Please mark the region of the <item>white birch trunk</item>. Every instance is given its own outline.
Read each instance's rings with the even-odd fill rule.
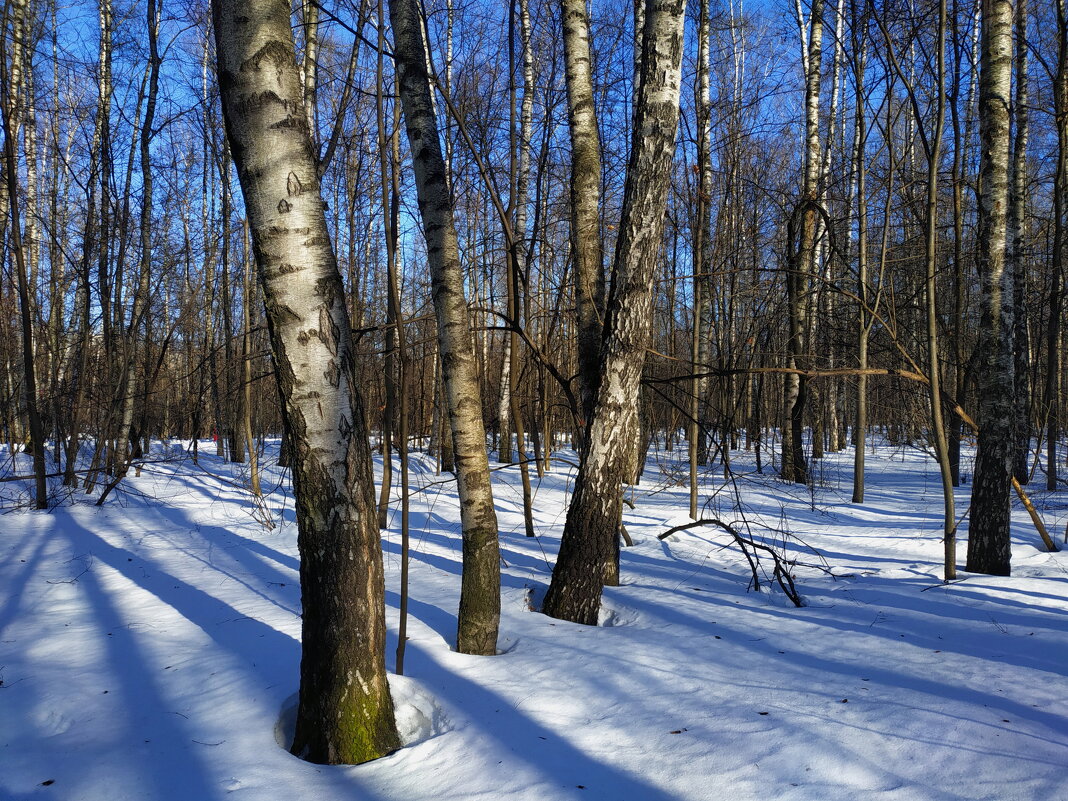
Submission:
[[[213,5],[221,92],[227,128],[245,200],[276,365],[283,413],[293,450],[292,464],[301,558],[302,624],[301,690],[293,753],[319,763],[357,763],[376,758],[399,747],[384,662],[385,633],[383,572],[375,515],[370,449],[355,377],[351,327],[343,285],[327,227],[312,141],[306,116],[289,19],[289,4],[281,0],[217,0]]]
[[[1013,319],[1011,271],[1006,270],[1005,253],[1008,203],[1009,113],[1011,91],[1013,6],[1010,0],[983,0],[979,100],[980,152],[979,243],[978,262],[981,294],[980,303],[978,392],[979,402],[979,436],[970,515],[967,571],[1007,576],[1010,572],[1010,496],[1013,420],[1013,366],[1012,341]]]
[[[626,473],[635,447],[630,435],[637,430],[638,395],[651,318],[652,288],[663,232],[667,194],[678,120],[685,0],[651,3],[646,7],[639,93],[616,252],[597,396],[574,493],[567,514],[560,551],[543,609],[552,616],[594,626],[597,619],[606,566],[618,544],[623,484],[632,478]]]
[[[432,292],[436,311],[443,380],[452,431],[463,534],[463,569],[456,649],[464,653],[495,654],[500,610],[500,574],[497,524],[490,483],[481,398],[451,202],[432,97],[423,22],[415,0],[390,0],[390,13],[405,122],[415,170],[417,191],[432,280]]]

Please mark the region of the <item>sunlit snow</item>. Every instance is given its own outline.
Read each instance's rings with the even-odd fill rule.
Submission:
[[[717,464],[703,475],[702,515],[734,523],[796,560],[795,577],[807,605],[796,609],[771,582],[754,591],[745,559],[721,532],[701,526],[659,541],[657,535],[689,519],[682,455],[654,454],[623,520],[635,544],[622,550],[622,586],[606,589],[599,628],[572,625],[534,612],[549,580],[573,478],[562,461],[535,486],[536,539],[524,537],[518,471],[493,473],[502,544],[502,618],[498,657],[470,657],[453,652],[461,546],[455,488],[421,453],[414,455],[411,594],[405,676],[391,678],[404,749],[356,768],[307,765],[284,750],[295,713],[300,647],[298,558],[288,478],[272,465],[265,473],[266,508],[257,512],[240,486],[246,469],[201,453],[198,469],[174,442],[98,509],[85,495],[66,497],[47,514],[12,508],[24,487],[4,485],[0,533],[0,798],[83,801],[346,800],[593,799],[642,801],[1068,799],[1068,555],[1046,553],[1024,510],[1014,507],[1012,578],[960,574],[958,583],[941,583],[941,489],[934,463],[918,450],[880,446],[869,454],[867,503],[850,505],[852,451],[829,455],[818,464],[812,490],[752,472],[751,454],[734,454],[741,501]],[[386,664],[393,669],[398,611],[399,514],[384,537],[390,634]],[[1032,496],[1058,542],[1068,520],[1068,494],[1035,489]],[[958,510],[967,509],[970,486],[957,490]],[[262,460],[273,465],[276,442]]]

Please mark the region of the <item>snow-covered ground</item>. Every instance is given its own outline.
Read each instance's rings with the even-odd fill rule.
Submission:
[[[745,455],[735,456],[741,505],[717,467],[704,476],[703,515],[738,524],[769,543],[786,543],[806,605],[798,610],[775,587],[752,591],[747,563],[721,532],[703,526],[658,541],[657,535],[687,520],[687,488],[666,479],[679,465],[654,457],[624,519],[635,545],[622,551],[623,586],[606,589],[601,627],[589,628],[550,619],[532,610],[547,585],[572,484],[562,462],[537,485],[535,520],[539,538],[524,537],[516,471],[494,473],[502,542],[502,618],[498,657],[471,657],[452,652],[460,566],[455,488],[417,459],[409,634],[404,676],[391,680],[407,748],[371,764],[329,768],[302,762],[284,749],[297,689],[300,621],[296,530],[283,476],[271,467],[264,485],[275,490],[257,516],[241,486],[241,468],[204,456],[196,469],[174,445],[169,460],[150,465],[99,508],[78,497],[44,513],[19,510],[0,515],[0,800],[125,801],[453,800],[466,799],[665,801],[996,799],[1068,800],[1068,555],[1045,553],[1023,510],[1014,511],[1012,578],[968,575],[948,586],[941,583],[941,492],[935,467],[921,452],[881,447],[870,455],[867,503],[850,505],[852,452],[826,457],[814,492],[752,473]],[[393,669],[398,603],[399,519],[384,537],[391,636],[386,660]],[[1068,516],[1068,495],[1035,491],[1035,500],[1059,542]],[[960,513],[968,506],[968,486],[958,491]],[[278,526],[269,531],[256,520],[266,513]]]

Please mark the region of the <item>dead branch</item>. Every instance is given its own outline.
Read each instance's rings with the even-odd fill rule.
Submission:
[[[673,527],[657,537],[661,541],[675,533],[702,526],[715,526],[730,534],[747,560],[751,571],[753,588],[759,590],[760,586],[759,566],[760,560],[759,551],[770,555],[774,562],[773,576],[783,591],[797,608],[804,606],[786,562],[773,548],[743,535],[732,526],[716,518],[707,518]]]

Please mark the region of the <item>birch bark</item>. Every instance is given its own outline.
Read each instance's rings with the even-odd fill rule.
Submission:
[[[817,230],[820,224],[817,212],[819,175],[821,160],[819,121],[823,26],[823,0],[813,0],[808,27],[807,45],[803,49],[803,65],[806,77],[805,108],[806,146],[800,211],[799,245],[788,267],[787,286],[789,313],[789,366],[803,369],[809,365],[805,353],[810,316],[808,311],[811,276],[816,265],[816,250]],[[800,374],[792,373],[785,378],[782,472],[784,479],[798,483],[806,483],[808,478],[803,439],[803,426],[808,384]],[[798,4],[798,22],[803,35],[803,18]]]
[[[562,0],[565,73],[568,102],[568,116],[571,144],[571,227],[570,236],[574,263],[577,316],[578,384],[581,417],[580,428],[584,428],[592,414],[598,374],[604,306],[605,284],[599,224],[600,187],[601,173],[600,144],[593,93],[589,22],[585,0]]]
[[[355,383],[354,356],[345,294],[327,226],[296,61],[287,3],[282,0],[217,0],[213,3],[220,86],[227,129],[244,196],[275,360],[283,414],[293,451],[292,465],[301,558],[302,620],[301,690],[293,752],[314,763],[363,763],[399,748],[384,660],[385,635],[383,570],[375,516],[370,452],[361,401]]]
[[[626,473],[635,449],[630,434],[637,430],[638,394],[651,320],[652,284],[662,239],[668,188],[678,117],[685,0],[658,0],[645,6],[645,24],[634,130],[613,272],[613,284],[607,314],[596,400],[572,501],[567,514],[559,556],[545,600],[544,611],[551,616],[590,625],[597,624],[605,565],[617,540],[621,515],[621,485],[632,478]]]
[[[415,170],[417,193],[430,267],[443,380],[452,433],[463,533],[463,568],[456,648],[462,653],[495,654],[500,610],[500,575],[497,524],[490,483],[481,398],[462,275],[454,217],[431,92],[423,27],[416,0],[390,0],[389,4],[403,113]]]
[[[979,425],[978,448],[973,486],[966,570],[1003,576],[1010,574],[1010,494],[1013,422],[1013,364],[1012,341],[1013,317],[1011,271],[1006,270],[1005,252],[1008,202],[1009,114],[1011,91],[1013,6],[1010,0],[983,0],[979,99],[980,131],[980,190],[978,216],[978,262],[981,296],[980,300],[978,393]]]

